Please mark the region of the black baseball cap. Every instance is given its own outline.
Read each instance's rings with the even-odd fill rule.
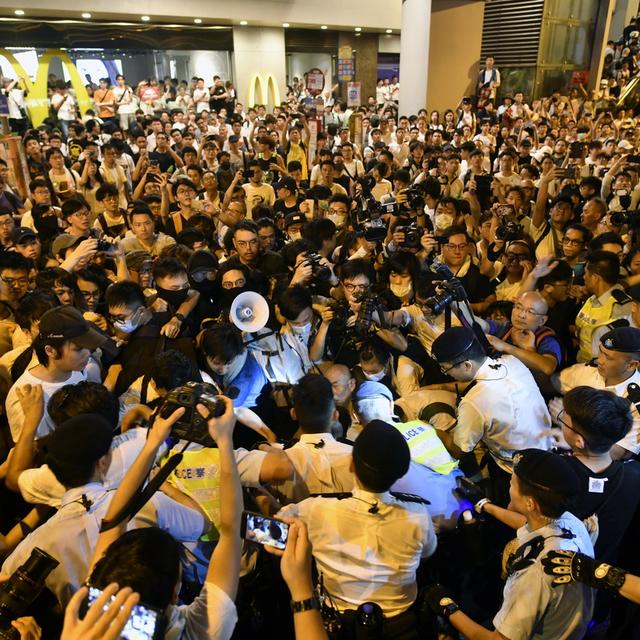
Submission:
[[[17,227],[12,231],[11,238],[14,244],[22,244],[34,239],[37,239],[38,236],[36,232],[31,229],[27,227]]]
[[[94,350],[102,346],[107,342],[108,338],[100,333],[84,318],[79,310],[71,306],[55,307],[48,311],[40,318],[39,336],[44,341],[56,339],[71,340],[79,347]]]
[[[276,190],[284,188],[295,194],[297,191],[297,185],[294,179],[286,175],[273,185]]]
[[[576,496],[581,490],[579,477],[567,461],[561,456],[555,453],[538,449],[530,448],[518,452],[513,456],[514,466],[514,472],[518,478],[539,489],[556,493],[568,497]]]

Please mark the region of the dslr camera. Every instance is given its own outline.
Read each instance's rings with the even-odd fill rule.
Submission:
[[[612,213],[611,212],[610,219],[612,225],[617,226],[629,225],[630,229],[637,230],[640,226],[640,211],[626,210]]]
[[[467,299],[467,295],[463,285],[459,279],[455,277],[450,269],[445,264],[435,261],[432,265],[432,271],[442,279],[438,286],[440,292],[435,295],[428,298],[424,303],[434,316],[437,316],[450,306],[452,302],[461,302]]]
[[[218,397],[221,393],[220,389],[209,383],[188,382],[184,385],[173,390],[167,395],[159,413],[162,418],[167,418],[176,410],[181,407],[185,408],[185,412],[171,428],[171,437],[181,439],[196,443],[206,447],[213,447],[217,446],[208,433],[207,419],[202,417],[196,407],[199,403],[203,405],[209,410],[209,417],[219,417],[225,412],[225,402]]]
[[[418,226],[416,222],[411,222],[409,225],[397,227],[395,231],[404,232],[405,238],[400,246],[406,248],[419,248],[421,239],[424,234],[424,229]]]
[[[306,256],[306,261],[312,266],[312,276],[315,281],[320,282],[324,282],[331,279],[331,269],[325,265],[321,264],[322,256],[316,252],[307,251]]]
[[[0,585],[0,640],[20,640],[20,632],[11,625],[12,621],[25,615],[32,604],[45,586],[45,581],[48,576],[59,564],[57,560],[36,546],[30,556],[11,576],[8,580]]]

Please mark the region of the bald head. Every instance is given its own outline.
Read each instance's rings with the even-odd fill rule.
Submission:
[[[328,379],[332,386],[332,390],[335,401],[337,405],[342,406],[348,405],[351,399],[351,395],[355,389],[356,382],[347,366],[340,364],[334,364],[327,369],[324,376]]]
[[[522,293],[517,299],[512,312],[512,325],[516,328],[534,331],[543,326],[547,319],[548,305],[539,292],[535,291]]]

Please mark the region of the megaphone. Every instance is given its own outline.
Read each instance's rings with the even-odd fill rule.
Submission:
[[[267,323],[269,316],[269,306],[267,300],[258,293],[247,291],[236,296],[232,303],[229,316],[232,323],[242,331],[249,332],[256,332],[263,328]]]

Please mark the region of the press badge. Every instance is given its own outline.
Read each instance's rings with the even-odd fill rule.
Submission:
[[[604,493],[605,482],[609,479],[607,478],[597,478],[589,477],[589,493]]]

